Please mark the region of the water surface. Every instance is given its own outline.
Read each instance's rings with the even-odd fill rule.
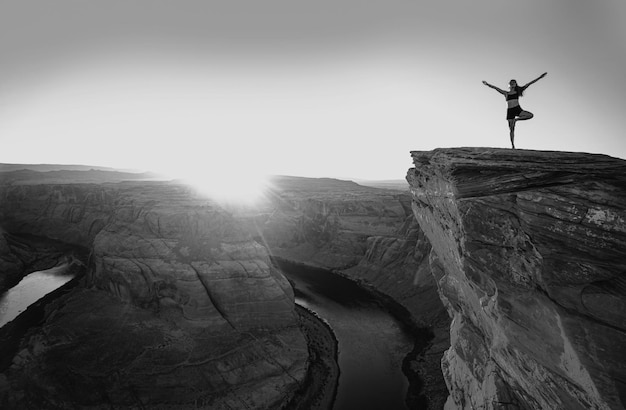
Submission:
[[[338,341],[338,357],[340,372],[338,389],[334,409],[386,410],[407,409],[405,399],[408,387],[408,381],[402,371],[402,360],[413,347],[413,338],[403,330],[401,323],[386,311],[378,299],[355,283],[330,272],[319,269],[297,266],[281,266],[282,270],[295,286],[296,302],[314,311],[328,322],[334,331]]]
[[[47,270],[34,272],[26,276],[16,285],[0,296],[0,327],[13,320],[21,313],[27,309],[30,305],[66,283],[72,279],[75,275],[67,273],[69,265],[65,264]]]

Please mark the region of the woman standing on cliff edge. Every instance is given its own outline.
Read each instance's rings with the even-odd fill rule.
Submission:
[[[504,95],[506,99],[508,107],[507,112],[507,118],[509,125],[512,148],[515,149],[514,142],[514,133],[516,121],[532,119],[534,115],[531,112],[523,110],[519,104],[519,99],[523,94],[527,87],[541,79],[547,75],[547,71],[522,87],[518,86],[517,81],[513,79],[509,82],[509,91],[505,91],[484,81],[483,84],[498,91],[500,93]]]

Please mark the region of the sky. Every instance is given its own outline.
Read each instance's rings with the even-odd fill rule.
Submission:
[[[517,125],[516,146],[521,149],[591,152],[626,158],[626,136],[623,129],[626,107],[626,2],[622,0],[526,0],[447,0],[435,1],[383,0],[237,0],[221,1],[107,0],[0,0],[0,163],[42,163],[81,164],[154,171],[177,175],[275,174],[354,179],[403,179],[411,165],[410,151],[449,147],[510,147],[504,97],[482,84],[483,79],[505,90],[512,77],[523,85],[546,71],[549,75],[531,86],[519,103],[536,116]]]

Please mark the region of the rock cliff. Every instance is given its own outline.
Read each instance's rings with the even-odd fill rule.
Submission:
[[[285,279],[271,264],[266,249],[253,240],[248,230],[228,211],[179,184],[158,182],[126,183],[116,184],[21,185],[0,187],[0,224],[5,234],[38,236],[91,250],[87,274],[82,284],[47,307],[48,315],[44,323],[26,336],[10,367],[0,370],[0,403],[3,408],[76,408],[146,407],[251,408],[279,407],[298,386],[306,372],[307,346],[296,320],[292,289]],[[18,258],[10,255],[2,260],[2,266],[20,263]],[[4,234],[0,246],[7,250],[10,243]]]
[[[433,247],[429,263],[437,280],[440,296],[453,320],[450,330],[451,346],[443,357],[442,368],[450,393],[446,409],[623,409],[626,403],[626,217],[626,161],[601,155],[478,148],[457,148],[411,153],[415,167],[408,172],[414,214]]]

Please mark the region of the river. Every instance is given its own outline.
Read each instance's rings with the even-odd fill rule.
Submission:
[[[75,275],[68,272],[69,263],[45,270],[33,272],[27,275],[16,285],[0,296],[0,327],[13,320],[21,313],[27,309],[30,305],[71,280]]]
[[[333,409],[388,410],[407,409],[405,402],[409,383],[402,371],[402,361],[414,346],[414,339],[397,319],[387,311],[380,299],[354,282],[328,271],[313,268],[281,263],[281,269],[294,286],[297,303],[315,312],[332,327],[338,342],[338,359],[340,371],[337,393]],[[0,327],[13,320],[33,303],[68,282],[75,276],[68,271],[68,265],[62,265],[47,270],[34,272],[26,276],[15,286],[0,296]]]
[[[412,350],[414,343],[413,337],[407,333],[400,322],[386,310],[380,300],[354,282],[333,273],[324,270],[281,263],[281,269],[294,286],[297,303],[314,311],[328,322],[338,339],[338,359],[340,371],[337,394],[333,409],[388,410],[407,409],[405,400],[409,383],[402,371],[402,360]]]

